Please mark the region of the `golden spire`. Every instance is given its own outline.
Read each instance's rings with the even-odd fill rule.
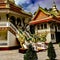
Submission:
[[[57,11],[56,4],[54,0],[53,0],[53,4],[52,9],[53,11]]]
[[[59,11],[56,6],[55,0],[53,0],[53,3],[52,10],[56,15],[60,15]]]

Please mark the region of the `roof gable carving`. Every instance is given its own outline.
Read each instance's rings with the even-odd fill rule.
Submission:
[[[47,12],[49,11],[45,11],[42,7],[39,7],[32,20],[36,20],[45,18],[49,16],[51,15]]]

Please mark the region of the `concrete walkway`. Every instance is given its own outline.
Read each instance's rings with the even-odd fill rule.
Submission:
[[[19,53],[18,50],[10,50],[8,51],[0,51],[0,60],[25,60],[23,59],[24,55],[24,54]],[[38,57],[38,60],[44,60],[48,58],[47,55],[47,51],[45,51],[37,53]],[[56,44],[54,44],[54,45],[56,52],[57,56],[56,59],[60,60],[60,47]]]
[[[44,52],[39,52],[38,55],[38,60],[44,60],[48,59],[47,54],[47,50]],[[60,48],[58,44],[54,44],[55,51],[57,56],[56,59],[60,60]]]

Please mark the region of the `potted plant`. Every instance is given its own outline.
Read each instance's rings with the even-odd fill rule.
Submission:
[[[56,54],[52,43],[51,41],[48,45],[48,46],[47,54],[48,52],[47,56],[49,57],[49,60],[55,60],[56,56]]]
[[[24,60],[38,60],[38,58],[36,52],[32,46],[33,45],[29,44],[28,49],[25,54],[24,56]]]

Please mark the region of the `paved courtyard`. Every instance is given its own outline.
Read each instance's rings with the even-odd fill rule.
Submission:
[[[10,50],[8,51],[0,51],[0,60],[25,60],[23,59],[24,55],[24,54],[19,53],[18,50]],[[43,51],[45,52],[41,52],[37,53],[38,57],[38,60],[44,60],[48,58],[47,55],[47,51]],[[57,56],[56,59],[60,60],[60,47],[58,45],[54,45],[56,52]]]

